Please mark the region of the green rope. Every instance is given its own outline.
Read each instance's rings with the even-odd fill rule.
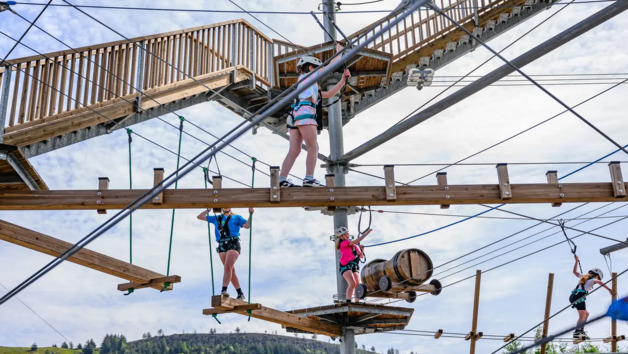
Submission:
[[[207,222],[209,246],[210,263],[211,275],[212,296],[215,296],[215,285],[213,265],[212,244],[211,237],[212,239],[210,224],[208,220]],[[203,167],[205,189],[208,189],[208,179],[209,181],[208,172],[208,168]],[[217,319],[217,314],[212,314],[212,317],[220,324],[222,323]],[[207,208],[207,212],[209,213],[209,208]]]
[[[250,212],[249,219],[249,268],[248,291],[248,303],[251,304],[251,272],[252,248],[252,244],[253,222],[253,214],[254,213]],[[252,161],[252,181],[251,188],[254,188],[255,165],[257,160],[255,157],[251,157]],[[246,310],[249,315],[248,320],[249,322],[252,314],[252,310]]]
[[[132,130],[127,128],[126,130],[128,135],[129,157],[128,159],[129,163],[129,188],[132,189],[132,153],[131,155],[132,148],[131,150],[132,144],[132,135],[133,131]],[[132,264],[132,212],[129,216],[129,225],[130,223],[129,230],[129,263]]]
[[[180,121],[179,132],[180,132],[179,137],[177,158],[176,171],[175,177],[178,177],[178,172],[180,163],[183,128],[183,123],[186,119],[182,116],[179,116]],[[175,216],[175,210],[177,209],[172,209],[170,236],[169,249],[168,256],[167,271],[166,276],[169,276],[170,268],[171,254],[173,237]],[[163,289],[160,291],[163,291],[170,286],[170,283],[166,282]],[[175,191],[178,187],[178,178],[176,178],[175,183]]]

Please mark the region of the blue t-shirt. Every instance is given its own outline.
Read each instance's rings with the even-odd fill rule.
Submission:
[[[239,215],[232,215],[229,220],[226,226],[228,227],[229,233],[231,237],[240,237],[240,228],[248,221]],[[211,215],[207,215],[206,218],[208,222],[212,223],[215,227],[215,236],[217,241],[220,241],[221,236],[218,225],[218,221],[215,216]],[[217,215],[223,225],[227,219],[227,217],[223,215]]]

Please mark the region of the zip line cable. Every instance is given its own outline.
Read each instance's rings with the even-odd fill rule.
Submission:
[[[45,319],[29,306],[18,297],[14,297],[21,303],[30,311],[34,314],[63,338],[68,342],[72,342],[66,337],[56,328]],[[5,290],[9,291],[9,290],[4,284],[0,283],[0,284]]]
[[[4,57],[2,61],[0,61],[0,65],[4,65],[4,64],[9,56],[13,51],[21,42],[30,30],[34,25],[35,23],[42,15],[52,2],[52,0],[49,0],[47,4],[44,7],[39,13],[37,16],[23,33],[13,46],[7,53]],[[9,8],[11,11],[15,13],[15,11]]]
[[[513,69],[523,76],[537,87],[570,112],[606,139],[625,153],[628,154],[628,150],[625,149],[618,143],[582,116],[556,96],[539,84],[532,78],[526,74],[519,68],[517,67],[504,57],[493,49],[484,41],[478,37],[473,39],[475,40]],[[432,2],[429,2],[427,6],[431,8],[449,21],[454,24],[468,35],[473,37],[473,34],[443,11],[442,9]],[[608,6],[614,6],[613,4]]]
[[[118,212],[105,222],[84,237],[67,250],[25,280],[0,299],[0,305],[4,303],[71,256],[118,223],[162,191],[171,185],[177,180],[185,176],[195,168],[203,161],[214,155],[217,151],[211,151],[211,147],[207,147],[178,170],[176,175],[171,174],[137,199]],[[218,152],[267,117],[276,112],[297,96],[306,87],[298,87],[280,100],[275,99],[273,104],[268,108],[260,109],[260,113],[245,124],[241,124],[225,134],[225,139],[220,143],[215,143]],[[351,49],[345,58],[330,64],[321,71],[320,79],[339,68],[343,62],[352,58],[373,40],[368,37],[364,42]],[[424,3],[423,0],[408,6],[402,14],[392,20],[382,28],[373,37],[379,36],[385,33]],[[305,76],[309,77],[314,71]]]
[[[137,87],[135,87],[114,73],[105,68],[100,64],[96,63],[93,59],[87,57],[87,60],[103,70],[120,82],[142,94],[142,96],[148,98],[164,108],[170,113],[177,117],[181,116],[158,101],[150,95],[146,94],[141,88],[141,84]],[[130,101],[118,95],[114,92],[107,88],[72,70],[62,63],[59,63],[59,65],[74,74],[76,74],[88,82],[92,83],[119,98],[130,104],[135,104],[135,102]],[[54,39],[77,54],[81,54],[79,52],[61,40],[35,24],[35,27]],[[200,126],[188,120],[185,120],[191,125],[217,139],[218,137]],[[37,51],[31,47],[21,43],[24,47],[48,59],[51,59],[44,54]],[[160,116],[152,115],[153,117],[174,128],[177,129],[177,127],[163,119]],[[239,162],[248,166],[247,163],[225,152],[220,152],[223,154]],[[183,133],[204,144],[208,144],[205,141],[187,132]],[[233,146],[229,146],[235,150],[245,155],[250,158],[251,156],[240,149]],[[14,13],[25,21],[31,23],[30,21],[15,11]],[[215,91],[214,95],[219,95],[227,86]],[[3,33],[2,34],[15,41],[15,39]],[[269,164],[262,162],[265,165],[270,166]],[[261,173],[268,174],[260,170]],[[210,99],[215,96],[210,96],[209,99]]]
[[[471,215],[451,214],[438,213],[416,212],[407,212],[387,210],[383,210],[373,210],[374,212],[383,213],[395,214],[414,215],[431,216],[452,217],[456,217],[463,218],[468,217]],[[488,216],[479,216],[475,218],[482,219],[511,220],[534,221],[536,220],[531,218],[525,217],[510,217]],[[584,218],[580,217],[575,217],[563,219],[568,221],[587,220],[603,219],[612,218],[617,218],[625,216],[623,215],[616,216],[604,216]],[[561,219],[546,219],[549,220],[553,220],[557,221]]]
[[[515,165],[555,165],[588,164],[608,164],[612,162],[628,163],[628,161],[556,161],[552,162],[508,162],[508,166]],[[451,163],[392,163],[396,167],[430,166],[451,166]],[[456,163],[455,166],[496,166],[500,162],[478,162],[476,163]],[[350,167],[378,167],[391,165],[391,163],[379,163],[375,164],[349,164]]]

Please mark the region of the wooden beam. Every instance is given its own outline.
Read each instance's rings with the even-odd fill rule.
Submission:
[[[98,186],[99,191],[97,192],[97,196],[100,197],[102,193],[102,191],[107,190],[109,186],[109,178],[107,177],[99,177],[99,181]],[[97,213],[100,214],[106,214],[108,210],[104,209],[97,209]],[[98,204],[98,199],[97,202]]]
[[[164,275],[145,269],[87,249],[82,249],[69,258],[68,261],[118,277],[137,283],[148,283],[151,279],[164,277]],[[73,246],[71,243],[51,237],[23,227],[0,220],[0,239],[24,247],[56,257],[58,256]],[[157,285],[154,288],[161,290]]]
[[[559,196],[562,196],[563,194],[561,190],[563,186],[559,184],[556,170],[550,170],[546,172],[546,176],[548,184],[555,185],[559,190]],[[559,207],[563,204],[561,203],[552,203],[552,207]]]
[[[239,207],[311,207],[389,205],[491,204],[549,203],[594,202],[627,202],[628,198],[615,198],[611,183],[562,183],[563,197],[558,197],[555,186],[545,184],[512,184],[511,188],[514,195],[509,199],[501,199],[499,185],[449,185],[449,193],[445,194],[441,186],[396,186],[397,196],[395,201],[387,201],[385,187],[372,186],[350,187],[335,187],[332,192],[327,188],[283,188],[280,202],[269,202],[268,188],[191,189],[164,190],[164,203],[156,206],[151,203],[143,205],[142,209],[167,209]],[[102,192],[102,204],[96,204],[96,190],[67,190],[45,191],[5,190],[0,192],[0,210],[77,210],[122,209],[148,191],[134,188],[133,190],[108,190]],[[219,191],[220,198],[213,194]]]
[[[326,174],[325,176],[326,186],[330,192],[334,192],[333,191],[335,187],[335,174]],[[336,207],[331,206],[327,208],[328,213],[329,212],[334,212],[336,209]]]
[[[394,167],[395,166],[391,165],[384,166],[385,178],[385,193],[387,201],[395,201],[397,196],[396,193],[396,189],[394,175]]]
[[[613,187],[614,197],[626,197],[626,190],[624,181],[622,175],[620,164],[617,160],[609,163],[609,168],[611,176],[611,179]]]
[[[261,309],[251,311],[251,317],[279,324],[286,327],[291,327],[313,333],[320,334],[332,337],[337,337],[343,334],[339,326],[308,317],[303,317],[293,314],[261,306]],[[212,308],[220,310],[230,310],[236,313],[249,316],[246,310],[236,310],[237,306],[248,305],[247,302],[231,298],[226,296],[217,295],[212,297]]]
[[[280,171],[278,166],[271,166],[270,169],[270,201],[273,202],[277,202],[281,201],[281,197],[279,177],[279,173]]]
[[[481,270],[476,270],[475,282],[474,301],[472,323],[471,337],[470,350],[470,354],[475,354],[475,343],[478,338],[477,335],[477,326],[479,307],[480,288],[481,278]]]
[[[164,291],[168,291],[173,289],[173,283],[177,283],[181,282],[181,277],[177,275],[172,275],[174,276],[169,276],[150,279],[148,282],[144,283],[131,282],[118,285],[118,290],[122,291],[126,291],[132,289],[136,290],[138,289],[150,287]],[[165,286],[166,282],[170,284],[166,288]]]
[[[548,282],[547,292],[546,296],[545,315],[543,324],[542,335],[541,340],[547,337],[549,325],[549,320],[551,307],[551,303],[553,288],[554,273],[549,273]],[[545,354],[546,352],[547,343],[541,344],[540,354]]]
[[[212,183],[213,189],[212,187],[211,193],[212,201],[215,203],[219,201],[218,197],[222,188],[222,176],[218,175],[219,176],[213,176],[212,179]],[[219,207],[214,207],[213,210],[214,213],[221,213],[221,208]]]
[[[507,169],[507,164],[501,163],[496,165],[498,176],[499,185],[500,193],[500,198],[504,200],[512,198],[512,191],[510,182]]]
[[[254,304],[238,305],[235,306],[231,309],[221,309],[215,308],[207,309],[203,309],[203,314],[206,315],[218,314],[231,313],[237,311],[239,311],[258,310],[262,308],[261,304],[257,303],[252,303]]]

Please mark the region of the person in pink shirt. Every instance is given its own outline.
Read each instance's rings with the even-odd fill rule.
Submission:
[[[355,289],[360,282],[359,272],[359,259],[362,253],[359,243],[373,230],[371,229],[366,230],[363,235],[353,240],[349,240],[349,233],[347,227],[339,227],[335,230],[336,244],[336,249],[340,251],[339,271],[346,281],[348,285],[346,295],[346,302],[350,302]],[[360,302],[359,301],[356,297],[356,302]]]

